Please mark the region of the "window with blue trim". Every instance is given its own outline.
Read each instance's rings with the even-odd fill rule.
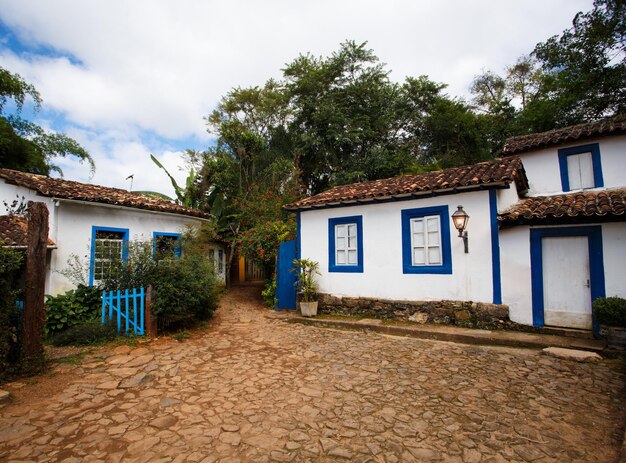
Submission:
[[[170,257],[180,257],[182,253],[181,244],[181,234],[175,233],[153,232],[153,253],[157,258]]]
[[[599,147],[598,143],[590,144],[559,149],[558,151],[560,172],[563,191],[569,191],[600,187],[604,187]]]
[[[350,216],[352,217],[329,218],[329,272],[363,272],[363,259],[362,216]]]
[[[450,239],[450,230],[448,206],[431,207],[401,210],[402,222],[402,247],[403,273],[419,273],[452,274],[452,265]]]
[[[91,260],[89,281],[90,285],[98,285],[108,278],[113,268],[121,261],[125,261],[127,257],[129,230],[125,229],[105,227],[99,227],[93,226],[92,231]]]

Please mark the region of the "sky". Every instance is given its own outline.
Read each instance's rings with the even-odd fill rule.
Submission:
[[[570,27],[575,13],[592,9],[592,0],[378,0],[321,0],[313,1],[291,0],[175,0],[0,0],[0,66],[20,75],[35,86],[44,100],[41,111],[34,113],[26,106],[24,114],[48,129],[63,132],[80,142],[96,161],[96,174],[90,178],[89,167],[71,158],[57,160],[67,179],[128,189],[133,174],[133,190],[149,190],[175,195],[168,178],[149,158],[152,152],[183,185],[185,176],[181,154],[187,149],[202,150],[214,142],[214,135],[208,133],[204,119],[231,88],[261,85],[269,78],[280,78],[283,66],[304,53],[328,57],[344,40],[366,41],[390,72],[392,80],[401,81],[407,76],[428,75],[432,80],[448,84],[448,95],[470,99],[469,86],[474,76],[485,70],[501,72],[540,42]]]

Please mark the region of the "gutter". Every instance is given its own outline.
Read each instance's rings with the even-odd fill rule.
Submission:
[[[151,209],[110,204],[98,202],[69,199],[51,197],[52,200],[61,203],[80,204],[84,205],[97,206],[114,209],[138,211],[149,213],[169,216],[184,217],[199,220],[205,222],[211,222],[211,218],[206,218],[190,215],[179,213],[160,211]]]

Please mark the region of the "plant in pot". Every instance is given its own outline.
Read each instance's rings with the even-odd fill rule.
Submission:
[[[314,276],[320,274],[319,269],[319,263],[308,259],[297,259],[293,261],[295,267],[293,270],[297,276],[297,281],[296,283],[300,297],[299,307],[302,315],[306,317],[317,315],[318,302],[317,300],[318,287]]]
[[[593,301],[593,310],[596,318],[600,324],[600,331],[601,335],[607,338],[608,347],[621,350],[626,350],[626,298],[615,297],[609,297],[599,298]]]

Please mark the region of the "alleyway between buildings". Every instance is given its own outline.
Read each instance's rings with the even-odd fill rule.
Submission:
[[[238,287],[226,294],[212,324],[182,343],[166,337],[133,349],[127,346],[95,351],[78,366],[62,365],[52,378],[41,378],[41,383],[57,382],[55,387],[45,390],[38,383],[6,386],[15,396],[14,402],[0,409],[0,461],[75,462],[249,462],[289,461],[422,462],[617,462],[624,430],[624,374],[618,362],[578,363],[544,356],[534,350],[473,346],[357,332],[331,330],[284,322],[286,317],[263,308],[255,287]]]

